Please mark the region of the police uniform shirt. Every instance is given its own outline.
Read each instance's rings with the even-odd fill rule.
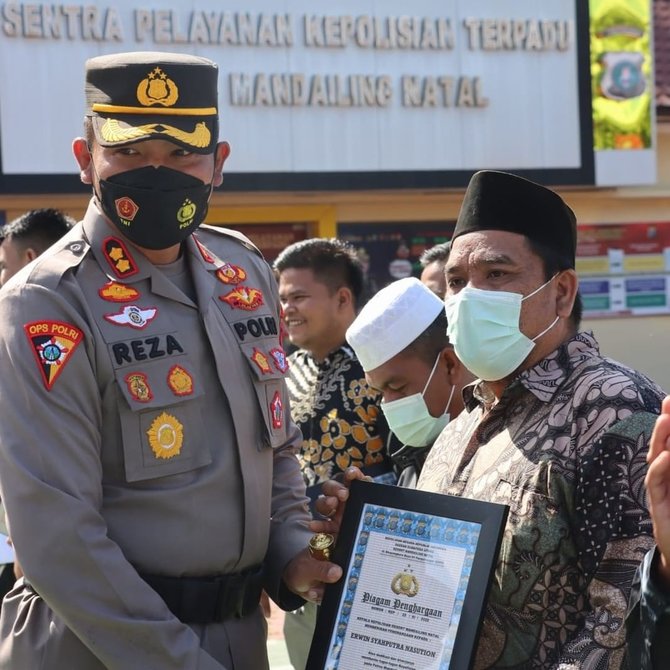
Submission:
[[[295,455],[300,433],[290,419],[285,385],[286,359],[279,341],[277,286],[265,261],[241,242],[227,238],[216,247],[227,255],[218,258],[193,236],[182,246],[195,295],[189,298],[172,279],[120,238],[91,203],[83,222],[4,287],[0,299],[0,398],[5,414],[0,430],[0,484],[16,549],[30,586],[19,584],[4,606],[0,623],[0,668],[48,667],[53,670],[226,668],[266,668],[264,626],[261,614],[204,626],[186,626],[175,618],[138,572],[181,577],[233,573],[266,561],[266,588],[275,599],[281,599],[280,576],[287,562],[306,545],[309,535],[303,485]]]

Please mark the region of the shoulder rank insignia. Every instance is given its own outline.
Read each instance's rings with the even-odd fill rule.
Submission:
[[[247,272],[239,266],[226,263],[215,273],[218,279],[225,284],[236,285],[243,281],[247,278]]]
[[[252,362],[256,364],[263,374],[272,374],[272,370],[268,358],[260,351],[254,347],[253,353],[251,357]]]
[[[167,383],[169,387],[176,396],[185,396],[193,394],[193,380],[191,375],[182,367],[178,365],[174,365],[168,372]]]
[[[127,387],[131,395],[136,401],[144,403],[153,399],[153,394],[147,380],[147,376],[143,373],[138,372],[134,372],[126,375],[125,380]]]
[[[49,392],[73,353],[84,338],[82,331],[71,324],[53,321],[39,321],[25,324],[24,329],[33,349],[46,388]]]
[[[119,283],[114,281],[110,281],[97,291],[101,298],[107,301],[116,302],[128,302],[136,299],[140,297],[140,292],[130,286]]]
[[[109,322],[119,325],[126,325],[138,329],[144,328],[149,322],[155,318],[158,310],[155,308],[147,308],[143,309],[135,305],[124,306],[121,311],[115,314],[105,314],[104,317]]]
[[[234,289],[226,295],[220,296],[220,299],[228,304],[234,309],[236,308],[248,311],[252,311],[264,304],[262,292],[259,289],[240,286]]]
[[[149,444],[156,458],[161,459],[169,459],[180,454],[183,441],[183,426],[175,417],[169,414],[163,412],[155,418],[147,431]]]
[[[103,252],[113,272],[120,278],[124,278],[136,274],[139,270],[128,250],[123,242],[117,238],[109,237],[104,240],[103,245]]]
[[[193,239],[197,247],[200,252],[203,259],[206,263],[212,264],[216,262],[216,260],[211,254],[207,248],[200,242],[196,235],[193,235]]]
[[[275,391],[273,398],[270,404],[270,413],[271,417],[272,425],[274,429],[280,429],[283,424],[283,404],[279,392]]]
[[[274,364],[278,371],[282,373],[286,373],[289,366],[287,358],[285,353],[282,348],[274,348],[269,351],[270,356],[273,360]]]

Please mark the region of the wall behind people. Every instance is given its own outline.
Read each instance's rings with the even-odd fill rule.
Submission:
[[[599,342],[603,355],[617,360],[646,374],[652,378],[665,390],[670,390],[670,359],[667,355],[667,334],[670,327],[670,315],[623,318],[619,317],[592,319],[583,319],[583,329],[592,329]]]

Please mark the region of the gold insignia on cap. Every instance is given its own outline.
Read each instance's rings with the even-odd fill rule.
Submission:
[[[164,412],[155,418],[147,432],[150,446],[156,458],[163,459],[169,459],[180,454],[183,441],[183,425],[173,416]]]
[[[211,133],[204,122],[198,122],[192,132],[185,131],[175,127],[163,124],[153,123],[125,128],[121,127],[117,119],[108,118],[100,129],[100,135],[105,142],[116,143],[134,141],[152,135],[165,135],[170,138],[178,140],[188,145],[199,148],[207,147],[211,139]]]
[[[179,95],[179,91],[177,85],[157,66],[138,84],[137,91],[137,98],[139,103],[144,106],[149,106],[157,104],[167,107],[171,107],[177,102]]]

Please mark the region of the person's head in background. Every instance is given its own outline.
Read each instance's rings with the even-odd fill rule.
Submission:
[[[33,260],[64,235],[75,223],[74,219],[54,208],[43,208],[28,211],[6,225],[2,230],[2,241],[0,245],[0,285],[4,285],[8,279]]]
[[[346,330],[355,318],[357,307],[363,288],[363,272],[360,260],[353,246],[341,240],[316,238],[291,244],[275,259],[274,268],[278,276],[280,300],[284,314],[284,321],[289,339],[293,345],[306,350],[319,360],[345,343]]]
[[[382,393],[381,407],[391,428],[401,442],[410,446],[421,447],[430,445],[449,421],[463,410],[462,387],[474,379],[457,357],[447,337],[447,321],[442,300],[417,279],[412,277],[396,281],[379,291],[365,306],[347,332],[346,336],[363,367],[369,385]]]
[[[419,261],[423,269],[419,280],[439,297],[443,300],[446,292],[446,280],[444,270],[446,262],[448,258],[450,247],[450,242],[444,242],[436,245],[424,251]]]

